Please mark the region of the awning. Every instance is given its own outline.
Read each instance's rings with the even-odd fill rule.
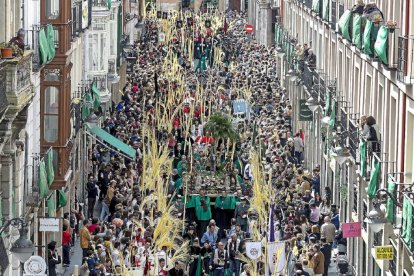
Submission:
[[[93,127],[89,129],[90,132],[98,137],[103,141],[107,143],[119,151],[123,152],[125,154],[130,158],[134,160],[136,159],[136,150],[131,147],[118,139],[99,127]]]

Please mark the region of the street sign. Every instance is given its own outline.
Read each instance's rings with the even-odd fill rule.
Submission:
[[[246,33],[251,33],[255,30],[254,29],[253,25],[249,24],[247,24],[246,23],[245,28]]]
[[[307,99],[300,99],[299,102],[299,121],[312,121],[313,115],[312,111],[309,108],[306,104]]]
[[[57,218],[39,218],[39,231],[42,232],[59,232],[60,230],[59,219]]]

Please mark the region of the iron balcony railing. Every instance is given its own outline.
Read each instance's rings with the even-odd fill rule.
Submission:
[[[348,144],[351,155],[354,159],[355,160],[357,160],[357,153],[359,145],[359,135],[357,123],[353,120],[350,119],[349,122],[348,127],[349,131],[348,140]]]
[[[412,72],[412,61],[410,65],[409,62],[409,43],[410,39],[407,37],[403,36],[399,36],[398,39],[398,52],[397,73],[397,79],[402,82],[406,82],[406,78],[408,74],[408,72]],[[411,61],[414,57],[413,53],[413,49],[411,52]],[[411,82],[411,76],[408,76],[409,82],[410,84]],[[413,41],[413,39],[410,40]]]
[[[304,64],[303,69],[303,83],[307,90],[310,91],[315,83],[314,80],[315,76],[317,76],[317,74],[314,69],[314,68],[309,67],[307,64]]]
[[[0,61],[0,99],[3,99],[1,100],[0,101],[0,118],[1,118],[8,105],[8,102],[6,96],[6,69],[7,61],[3,59],[1,60]]]
[[[334,29],[336,28],[337,18],[337,1],[333,0],[331,2],[331,11],[330,15],[331,13],[330,22],[331,28]]]
[[[356,185],[354,185],[353,190],[354,190],[353,197],[353,212],[356,214],[358,214],[359,196],[358,186]]]

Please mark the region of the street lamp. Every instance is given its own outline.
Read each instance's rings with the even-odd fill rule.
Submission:
[[[305,105],[308,106],[309,109],[313,112],[317,110],[319,106],[319,101],[316,99],[312,97],[311,97],[306,101]]]
[[[377,233],[383,229],[385,225],[388,221],[386,217],[384,212],[381,210],[380,206],[383,201],[388,197],[391,198],[394,204],[399,207],[402,207],[395,198],[388,190],[384,189],[380,189],[376,191],[376,196],[377,200],[374,204],[374,208],[369,212],[367,217],[365,220],[370,226],[371,229],[376,233]],[[384,198],[384,194],[386,195]]]
[[[351,155],[349,149],[346,148],[341,146],[337,146],[339,147],[335,147],[333,151],[334,153],[334,157],[337,163],[338,162],[340,166],[341,165],[346,162]]]
[[[19,228],[20,237],[14,242],[10,249],[10,252],[23,263],[27,261],[33,254],[35,250],[34,244],[31,240],[27,238],[27,234],[28,230],[27,227],[27,223],[23,219],[19,218],[13,218],[13,219],[6,221],[5,225],[0,229],[0,237],[4,230],[11,225]]]
[[[322,118],[321,121],[321,126],[323,127],[327,127],[329,125],[330,121],[330,116],[326,116]]]

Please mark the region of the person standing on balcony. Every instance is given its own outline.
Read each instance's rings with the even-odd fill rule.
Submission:
[[[18,47],[23,51],[25,47],[25,42],[24,44],[25,38],[25,32],[23,28],[22,28],[18,30],[17,36],[13,37],[9,42],[12,44],[16,45]]]
[[[316,61],[316,56],[313,52],[313,50],[309,49],[309,54],[306,60],[307,64],[308,65],[311,70],[312,68],[312,70],[316,68],[316,64],[317,60]]]

